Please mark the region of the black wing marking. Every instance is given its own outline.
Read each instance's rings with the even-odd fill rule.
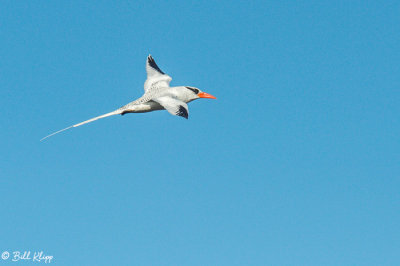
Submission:
[[[151,55],[149,55],[148,58],[148,62],[151,67],[157,71],[162,74],[165,74],[158,66],[155,61]]]
[[[181,116],[187,119],[188,119],[188,111],[184,107],[180,105],[178,110],[176,114],[177,116]]]

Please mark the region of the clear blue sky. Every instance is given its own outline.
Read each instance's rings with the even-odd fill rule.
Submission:
[[[0,252],[20,250],[42,251],[53,256],[55,265],[400,265],[400,125],[399,121],[400,83],[400,3],[396,1],[172,1],[147,1],[74,1],[4,1],[0,10],[1,163],[0,172]],[[172,85],[191,85],[217,96],[219,100],[199,100],[189,104],[190,120],[172,116],[165,111],[111,117],[62,133],[41,143],[39,139],[54,131],[115,109],[142,95],[145,77],[145,59],[151,52],[162,70],[173,77]]]

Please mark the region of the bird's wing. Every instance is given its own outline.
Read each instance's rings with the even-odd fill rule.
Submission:
[[[144,88],[145,93],[149,92],[154,90],[155,91],[161,88],[168,88],[169,84],[172,79],[169,75],[166,74],[160,69],[151,55],[149,55],[146,64],[147,80],[145,81]]]
[[[158,103],[166,109],[170,114],[184,117],[184,118],[188,119],[189,113],[188,109],[188,105],[184,102],[169,96],[164,96],[153,99],[152,100]]]

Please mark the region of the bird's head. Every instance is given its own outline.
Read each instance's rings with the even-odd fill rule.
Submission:
[[[194,87],[185,86],[185,87],[189,92],[191,100],[193,100],[201,98],[216,99],[214,96],[205,92],[203,92],[199,89]]]

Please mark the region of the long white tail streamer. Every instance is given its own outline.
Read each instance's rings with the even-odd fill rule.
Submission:
[[[49,135],[48,135],[40,140],[41,141],[42,141],[52,136],[69,129],[74,127],[78,127],[85,124],[92,122],[99,119],[114,115],[120,114],[123,112],[119,109],[99,116],[93,118],[82,122],[68,127],[55,132]]]

